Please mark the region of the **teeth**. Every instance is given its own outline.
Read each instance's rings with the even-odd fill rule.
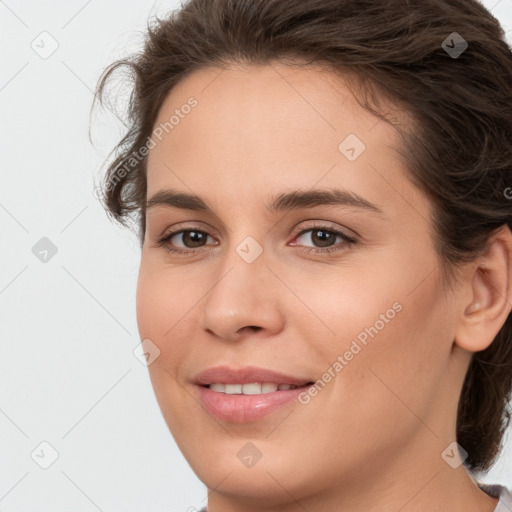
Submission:
[[[231,384],[218,383],[213,383],[208,386],[211,390],[228,394],[239,394],[250,395],[270,393],[280,390],[285,390],[296,389],[297,386],[288,384],[262,383]]]
[[[214,391],[223,392],[225,392],[226,388],[225,384],[217,383],[213,384],[210,384],[209,388]]]
[[[260,393],[267,393],[274,392],[278,390],[278,385],[274,383],[264,383],[263,384],[259,384],[255,385],[258,386],[260,390]]]
[[[242,385],[240,384],[226,384],[225,387],[225,393],[228,394],[238,394],[242,393]]]

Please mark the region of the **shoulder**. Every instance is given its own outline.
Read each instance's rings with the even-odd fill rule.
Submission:
[[[494,512],[510,512],[512,509],[512,489],[500,484],[488,484],[480,482],[477,482],[478,487],[491,496],[499,499],[498,505]]]

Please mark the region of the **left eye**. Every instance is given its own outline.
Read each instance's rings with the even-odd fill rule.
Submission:
[[[309,252],[327,252],[335,250],[340,250],[345,246],[349,246],[356,243],[356,239],[336,229],[319,226],[314,226],[303,230],[293,239],[296,240],[303,238],[309,233],[309,240],[314,244],[318,244],[311,247],[305,246],[299,250]],[[193,229],[181,229],[167,234],[157,241],[157,246],[164,247],[170,252],[175,253],[188,253],[197,252],[194,249],[205,247],[208,237],[213,238],[206,231]],[[173,239],[178,237],[181,234],[181,248],[176,248],[175,243],[171,243]],[[340,239],[341,243],[335,244],[336,239]],[[302,245],[294,243],[290,245]]]
[[[313,242],[313,247],[306,247],[301,250],[317,252],[326,252],[330,250],[341,250],[340,245],[350,245],[356,242],[354,238],[338,230],[331,228],[314,226],[316,227],[306,229],[300,232],[296,239],[305,238],[307,237],[312,244]],[[341,239],[342,243],[340,244],[335,244],[336,238]]]

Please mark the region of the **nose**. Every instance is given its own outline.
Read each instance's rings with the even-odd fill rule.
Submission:
[[[268,267],[264,251],[253,263],[247,263],[233,250],[212,274],[212,283],[209,291],[201,304],[199,327],[211,334],[223,340],[236,341],[245,336],[256,333],[260,336],[268,336],[278,333],[284,326],[284,317],[281,300],[284,291],[283,286]]]

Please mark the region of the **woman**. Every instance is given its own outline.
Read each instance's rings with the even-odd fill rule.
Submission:
[[[150,27],[143,52],[107,67],[97,87],[100,101],[113,72],[127,68],[134,83],[130,107],[131,125],[105,175],[103,202],[111,217],[125,224],[133,217],[138,222],[142,253],[137,292],[137,320],[153,386],[166,423],[188,462],[209,491],[207,512],[262,511],[426,511],[505,512],[512,508],[510,488],[481,484],[473,473],[489,469],[498,456],[510,414],[507,406],[512,386],[512,200],[512,54],[498,21],[475,0],[192,0]]]

